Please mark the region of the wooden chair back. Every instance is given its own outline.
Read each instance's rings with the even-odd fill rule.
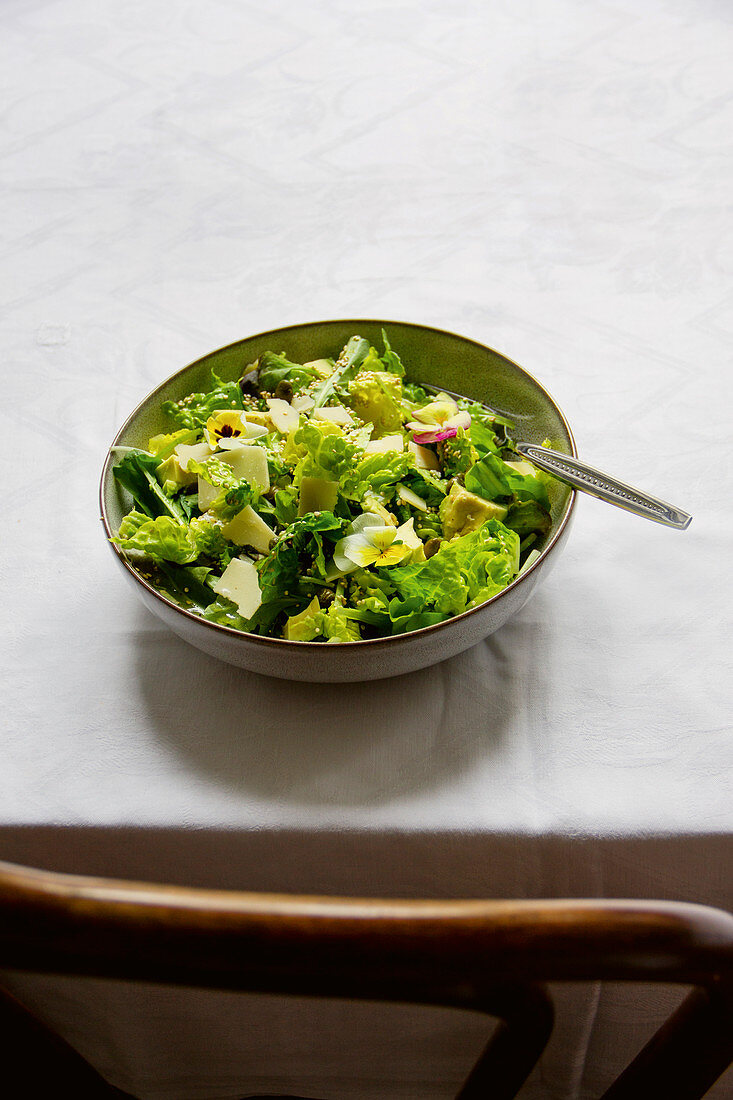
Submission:
[[[603,1100],[697,1100],[733,1061],[733,917],[722,910],[671,902],[572,900],[524,901],[363,899],[275,895],[206,890],[77,876],[0,863],[0,968],[20,971],[145,981],[230,990],[443,1006],[484,1013],[500,1021],[455,1100],[507,1100],[515,1096],[539,1059],[553,1028],[553,1007],[546,983],[587,981],[662,982],[694,987],[685,1001],[608,1090]],[[6,993],[0,1001],[0,1028],[5,1060],[21,1057],[38,1082],[26,1095],[44,1095],[43,1074],[53,1094],[63,1094],[62,1074],[75,1100],[103,1100],[123,1096],[59,1039],[48,1032]]]

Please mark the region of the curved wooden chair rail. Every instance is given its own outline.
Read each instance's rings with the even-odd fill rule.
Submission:
[[[545,983],[589,980],[678,983],[695,987],[686,1000],[604,1095],[604,1100],[692,1100],[703,1095],[733,1060],[733,917],[725,912],[697,905],[665,902],[558,900],[549,901],[399,900],[293,896],[196,889],[59,874],[0,862],[0,967],[22,971],[126,979],[222,989],[445,1006],[487,1013],[500,1021],[456,1100],[503,1100],[516,1095],[544,1049],[553,1027],[553,1008]],[[25,1096],[62,1094],[62,1073],[72,1076],[68,1092],[78,1100],[124,1096],[4,993],[0,1019],[6,1058],[43,1042],[47,1053],[25,1061],[49,1082],[48,1093],[41,1080]]]

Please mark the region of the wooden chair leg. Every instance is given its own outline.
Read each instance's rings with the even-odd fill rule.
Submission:
[[[634,1060],[603,1095],[602,1100],[647,1100],[651,1097],[662,1097],[666,1100],[700,1100],[733,1061],[733,990],[716,986],[706,989],[694,989],[676,1011],[657,1032]]]
[[[23,1083],[23,1095],[50,1097],[70,1095],[76,1100],[134,1100],[134,1098],[110,1085],[89,1063],[60,1037],[35,1018],[22,1004],[0,987],[0,1055],[5,1070],[15,1068],[17,1079]]]
[[[512,1100],[530,1075],[544,1050],[552,1032],[554,1021],[554,1010],[551,998],[543,986],[534,985],[507,990],[499,1003],[501,1007],[501,1017],[488,1043],[457,1096],[457,1100]],[[487,1006],[487,1011],[498,1016],[500,1007]]]

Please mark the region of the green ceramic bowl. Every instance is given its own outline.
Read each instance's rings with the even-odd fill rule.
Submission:
[[[410,323],[359,319],[308,323],[269,331],[242,340],[207,355],[173,375],[148,396],[129,417],[111,446],[146,446],[150,436],[170,429],[160,404],[209,387],[211,367],[225,380],[240,377],[244,367],[266,350],[283,351],[290,360],[301,362],[334,355],[355,332],[379,346],[382,327],[405,365],[410,380],[435,386],[479,400],[512,419],[516,426],[515,439],[539,443],[549,438],[552,448],[575,455],[574,439],[565,417],[544,388],[519,366],[481,343],[444,331]],[[559,554],[567,538],[576,494],[557,482],[551,497],[553,525],[535,562],[506,589],[483,604],[443,623],[394,637],[341,644],[290,641],[247,634],[206,621],[185,610],[150,586],[116,547],[109,545],[121,570],[150,611],[159,616],[177,635],[209,654],[246,670],[287,679],[321,682],[363,681],[403,674],[442,661],[474,645],[499,628],[524,605]],[[106,537],[115,534],[132,501],[111,474],[111,448],[103,468],[100,495],[101,513]]]

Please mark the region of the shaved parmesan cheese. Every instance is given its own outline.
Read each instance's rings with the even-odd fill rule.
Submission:
[[[270,418],[276,430],[282,434],[287,435],[292,431],[297,429],[299,425],[300,417],[298,410],[292,407],[287,401],[277,398],[267,399]]]
[[[198,478],[198,507],[203,512],[207,511],[222,490],[212,485],[199,475]]]
[[[320,419],[329,421],[340,426],[351,426],[354,422],[348,409],[343,406],[328,406],[315,409],[311,415],[313,419]]]
[[[189,460],[192,459],[203,462],[212,455],[212,448],[205,442],[200,443],[191,445],[181,444],[175,447],[174,452],[178,459],[183,470],[187,470]]]
[[[518,473],[527,476],[535,476],[538,472],[535,466],[530,462],[523,460],[510,460],[505,462],[505,464],[513,469]]]
[[[227,452],[217,456],[220,461],[229,465],[237,478],[244,479],[267,490],[270,485],[266,451],[261,447],[252,445],[242,444],[240,446],[230,448]]]
[[[249,504],[229,522],[222,527],[222,535],[239,546],[250,546],[262,554],[266,554],[275,536],[272,530]]]
[[[234,558],[228,565],[221,578],[217,579],[212,585],[213,590],[218,594],[230,600],[236,604],[240,614],[245,618],[250,618],[261,604],[262,599],[258,575],[253,562],[245,558]]]
[[[372,440],[368,442],[365,448],[365,453],[369,453],[404,452],[404,437],[400,434],[385,435],[380,439]]]
[[[397,494],[401,501],[422,511],[428,511],[428,503],[406,485],[399,485],[397,489]]]
[[[440,465],[435,453],[427,448],[420,445],[412,441],[408,441],[407,448],[414,456],[417,467],[423,469],[440,470]]]
[[[293,397],[291,403],[291,407],[295,409],[299,412],[307,412],[313,409],[315,403],[313,398],[304,394],[300,394]]]

